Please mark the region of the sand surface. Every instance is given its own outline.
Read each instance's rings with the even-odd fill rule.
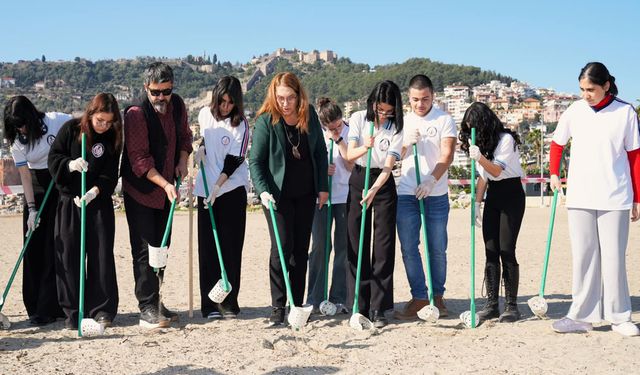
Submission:
[[[194,317],[188,317],[188,214],[182,211],[176,215],[171,253],[165,278],[164,299],[166,305],[180,313],[180,322],[172,328],[150,331],[138,327],[137,303],[133,293],[133,276],[125,215],[118,213],[115,251],[120,298],[119,312],[114,327],[107,329],[105,337],[78,339],[75,332],[63,330],[63,320],[43,328],[29,327],[21,295],[21,271],[16,279],[2,311],[14,324],[9,331],[0,331],[0,374],[238,374],[286,373],[291,374],[434,373],[516,373],[520,374],[637,373],[640,363],[640,338],[625,338],[612,331],[607,323],[601,323],[592,333],[564,335],[554,333],[551,328],[552,321],[562,317],[568,311],[571,295],[571,259],[568,236],[566,210],[559,207],[546,290],[550,320],[541,320],[533,317],[526,304],[527,299],[538,293],[550,208],[529,207],[526,212],[517,252],[521,267],[520,304],[523,320],[512,325],[489,321],[472,330],[459,325],[458,314],[469,309],[469,210],[452,209],[449,226],[448,273],[446,298],[451,314],[434,325],[418,321],[406,323],[391,319],[388,326],[375,332],[357,332],[348,327],[348,315],[333,317],[314,317],[303,332],[295,332],[288,328],[268,328],[266,322],[269,311],[268,266],[269,240],[265,218],[261,212],[249,214],[243,260],[242,284],[239,298],[242,311],[237,320],[209,322],[200,317],[196,249],[194,244]],[[3,289],[21,247],[20,217],[0,217],[2,241],[0,245],[0,284]],[[640,254],[638,250],[640,231],[638,224],[632,224],[627,260],[635,321],[640,320]],[[398,243],[397,247],[394,292],[396,308],[400,308],[410,297]],[[481,232],[477,230],[476,291],[478,309],[483,303],[481,288],[484,257]]]

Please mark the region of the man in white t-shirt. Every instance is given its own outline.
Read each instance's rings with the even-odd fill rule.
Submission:
[[[443,300],[445,288],[446,272],[447,225],[449,213],[448,188],[448,169],[453,159],[456,142],[456,127],[452,117],[442,110],[433,107],[434,92],[432,82],[427,76],[420,74],[411,78],[409,86],[409,100],[412,110],[405,118],[402,169],[398,185],[397,226],[403,261],[410,286],[412,298],[402,309],[394,314],[397,319],[406,320],[416,319],[418,311],[429,303],[422,258],[419,250],[421,223],[419,199],[423,199],[425,208],[427,237],[430,260],[430,267],[433,285],[434,302],[443,317],[449,315]],[[417,147],[421,184],[417,185],[413,148],[414,143]]]

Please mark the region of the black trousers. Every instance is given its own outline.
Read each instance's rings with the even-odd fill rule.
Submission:
[[[141,310],[146,306],[152,305],[157,306],[159,297],[159,281],[157,276],[153,269],[149,264],[149,257],[148,246],[160,247],[170,211],[170,203],[166,199],[164,209],[154,209],[140,204],[126,193],[123,193],[127,221],[129,228],[129,236],[132,256],[135,286],[135,295],[138,301],[138,305]],[[169,246],[171,238],[170,232],[167,244]],[[164,269],[158,272],[164,272]]]
[[[503,264],[518,265],[515,252],[517,239],[525,210],[525,195],[519,177],[496,181],[489,181],[483,214],[483,234],[487,263],[493,263],[499,265],[501,259]]]
[[[361,278],[358,302],[358,308],[363,315],[367,315],[370,310],[386,311],[393,308],[393,275],[395,260],[395,256],[397,193],[395,183],[391,175],[377,193],[371,205],[367,207],[361,270]],[[365,177],[365,168],[356,165],[353,170],[349,181],[348,214],[348,240],[347,260],[348,264],[347,279],[347,303],[353,303],[355,296],[355,287],[362,212],[361,200]],[[381,170],[372,168],[370,176],[370,186],[374,183]],[[373,251],[370,244],[372,216],[373,216]]]
[[[232,287],[231,292],[221,304],[222,309],[238,314],[240,310],[238,303],[238,295],[240,287],[242,254],[246,224],[246,217],[247,195],[245,187],[241,186],[216,198],[212,208],[217,230],[222,256],[228,279]],[[203,204],[204,198],[198,197],[198,237],[199,275],[201,299],[201,311],[204,318],[213,311],[219,311],[218,305],[208,298],[208,294],[215,284],[221,279],[221,271],[208,209],[205,209]]]
[[[292,291],[295,306],[302,306],[306,285],[306,275],[309,247],[316,200],[316,194],[308,194],[293,198],[283,196],[277,204],[277,210],[275,210],[275,216]],[[272,307],[284,307],[287,301],[285,283],[272,222],[269,209],[262,207],[267,220],[271,243],[271,247],[269,263],[269,270]]]
[[[119,299],[114,256],[115,219],[111,197],[103,197],[99,196],[87,205],[86,216],[85,248],[86,252],[85,294],[84,317],[94,318],[100,315],[105,315],[112,320],[116,316]],[[57,285],[59,302],[68,319],[77,325],[78,319],[79,302],[81,219],[80,209],[73,203],[73,197],[61,196],[58,204],[55,229],[56,263]]]
[[[40,215],[39,225],[33,233],[23,259],[23,277],[22,292],[24,304],[29,317],[37,316],[46,317],[65,317],[59,305],[56,286],[55,261],[54,233],[56,210],[58,199],[58,191],[54,186]],[[36,207],[40,209],[51,178],[48,169],[42,170],[30,170]],[[27,222],[29,214],[26,199],[23,208],[23,235],[27,234]],[[22,238],[26,242],[26,236]]]

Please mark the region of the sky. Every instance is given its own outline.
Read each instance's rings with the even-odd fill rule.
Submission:
[[[440,62],[475,66],[507,75],[537,87],[553,88],[560,92],[579,93],[577,77],[582,67],[589,61],[602,61],[616,78],[620,98],[638,106],[640,98],[640,0],[583,1],[541,0],[532,1],[500,0],[475,1],[471,0],[366,1],[354,0],[295,1],[275,0],[254,1],[154,0],[111,0],[105,1],[67,0],[45,1],[9,1],[2,6],[3,17],[0,26],[0,62],[35,59],[45,55],[48,60],[73,60],[76,56],[94,60],[151,56],[184,57],[188,55],[216,54],[219,60],[243,63],[258,55],[271,52],[280,47],[305,51],[329,49],[355,62],[376,65],[403,62],[412,57],[428,58]]]

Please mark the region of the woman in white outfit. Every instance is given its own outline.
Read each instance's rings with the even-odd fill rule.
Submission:
[[[573,302],[566,317],[553,323],[553,329],[559,333],[591,331],[593,323],[597,323],[604,319],[610,322],[614,331],[626,336],[640,335],[639,329],[631,322],[631,304],[626,274],[625,258],[629,229],[629,215],[631,211],[631,221],[637,221],[640,216],[639,178],[640,174],[640,140],[637,115],[633,106],[618,99],[615,79],[601,62],[590,62],[580,71],[579,80],[582,99],[572,104],[561,117],[554,135],[551,150],[550,168],[552,189],[560,189],[559,166],[564,146],[571,140],[571,154],[567,184],[567,206],[573,261]]]

